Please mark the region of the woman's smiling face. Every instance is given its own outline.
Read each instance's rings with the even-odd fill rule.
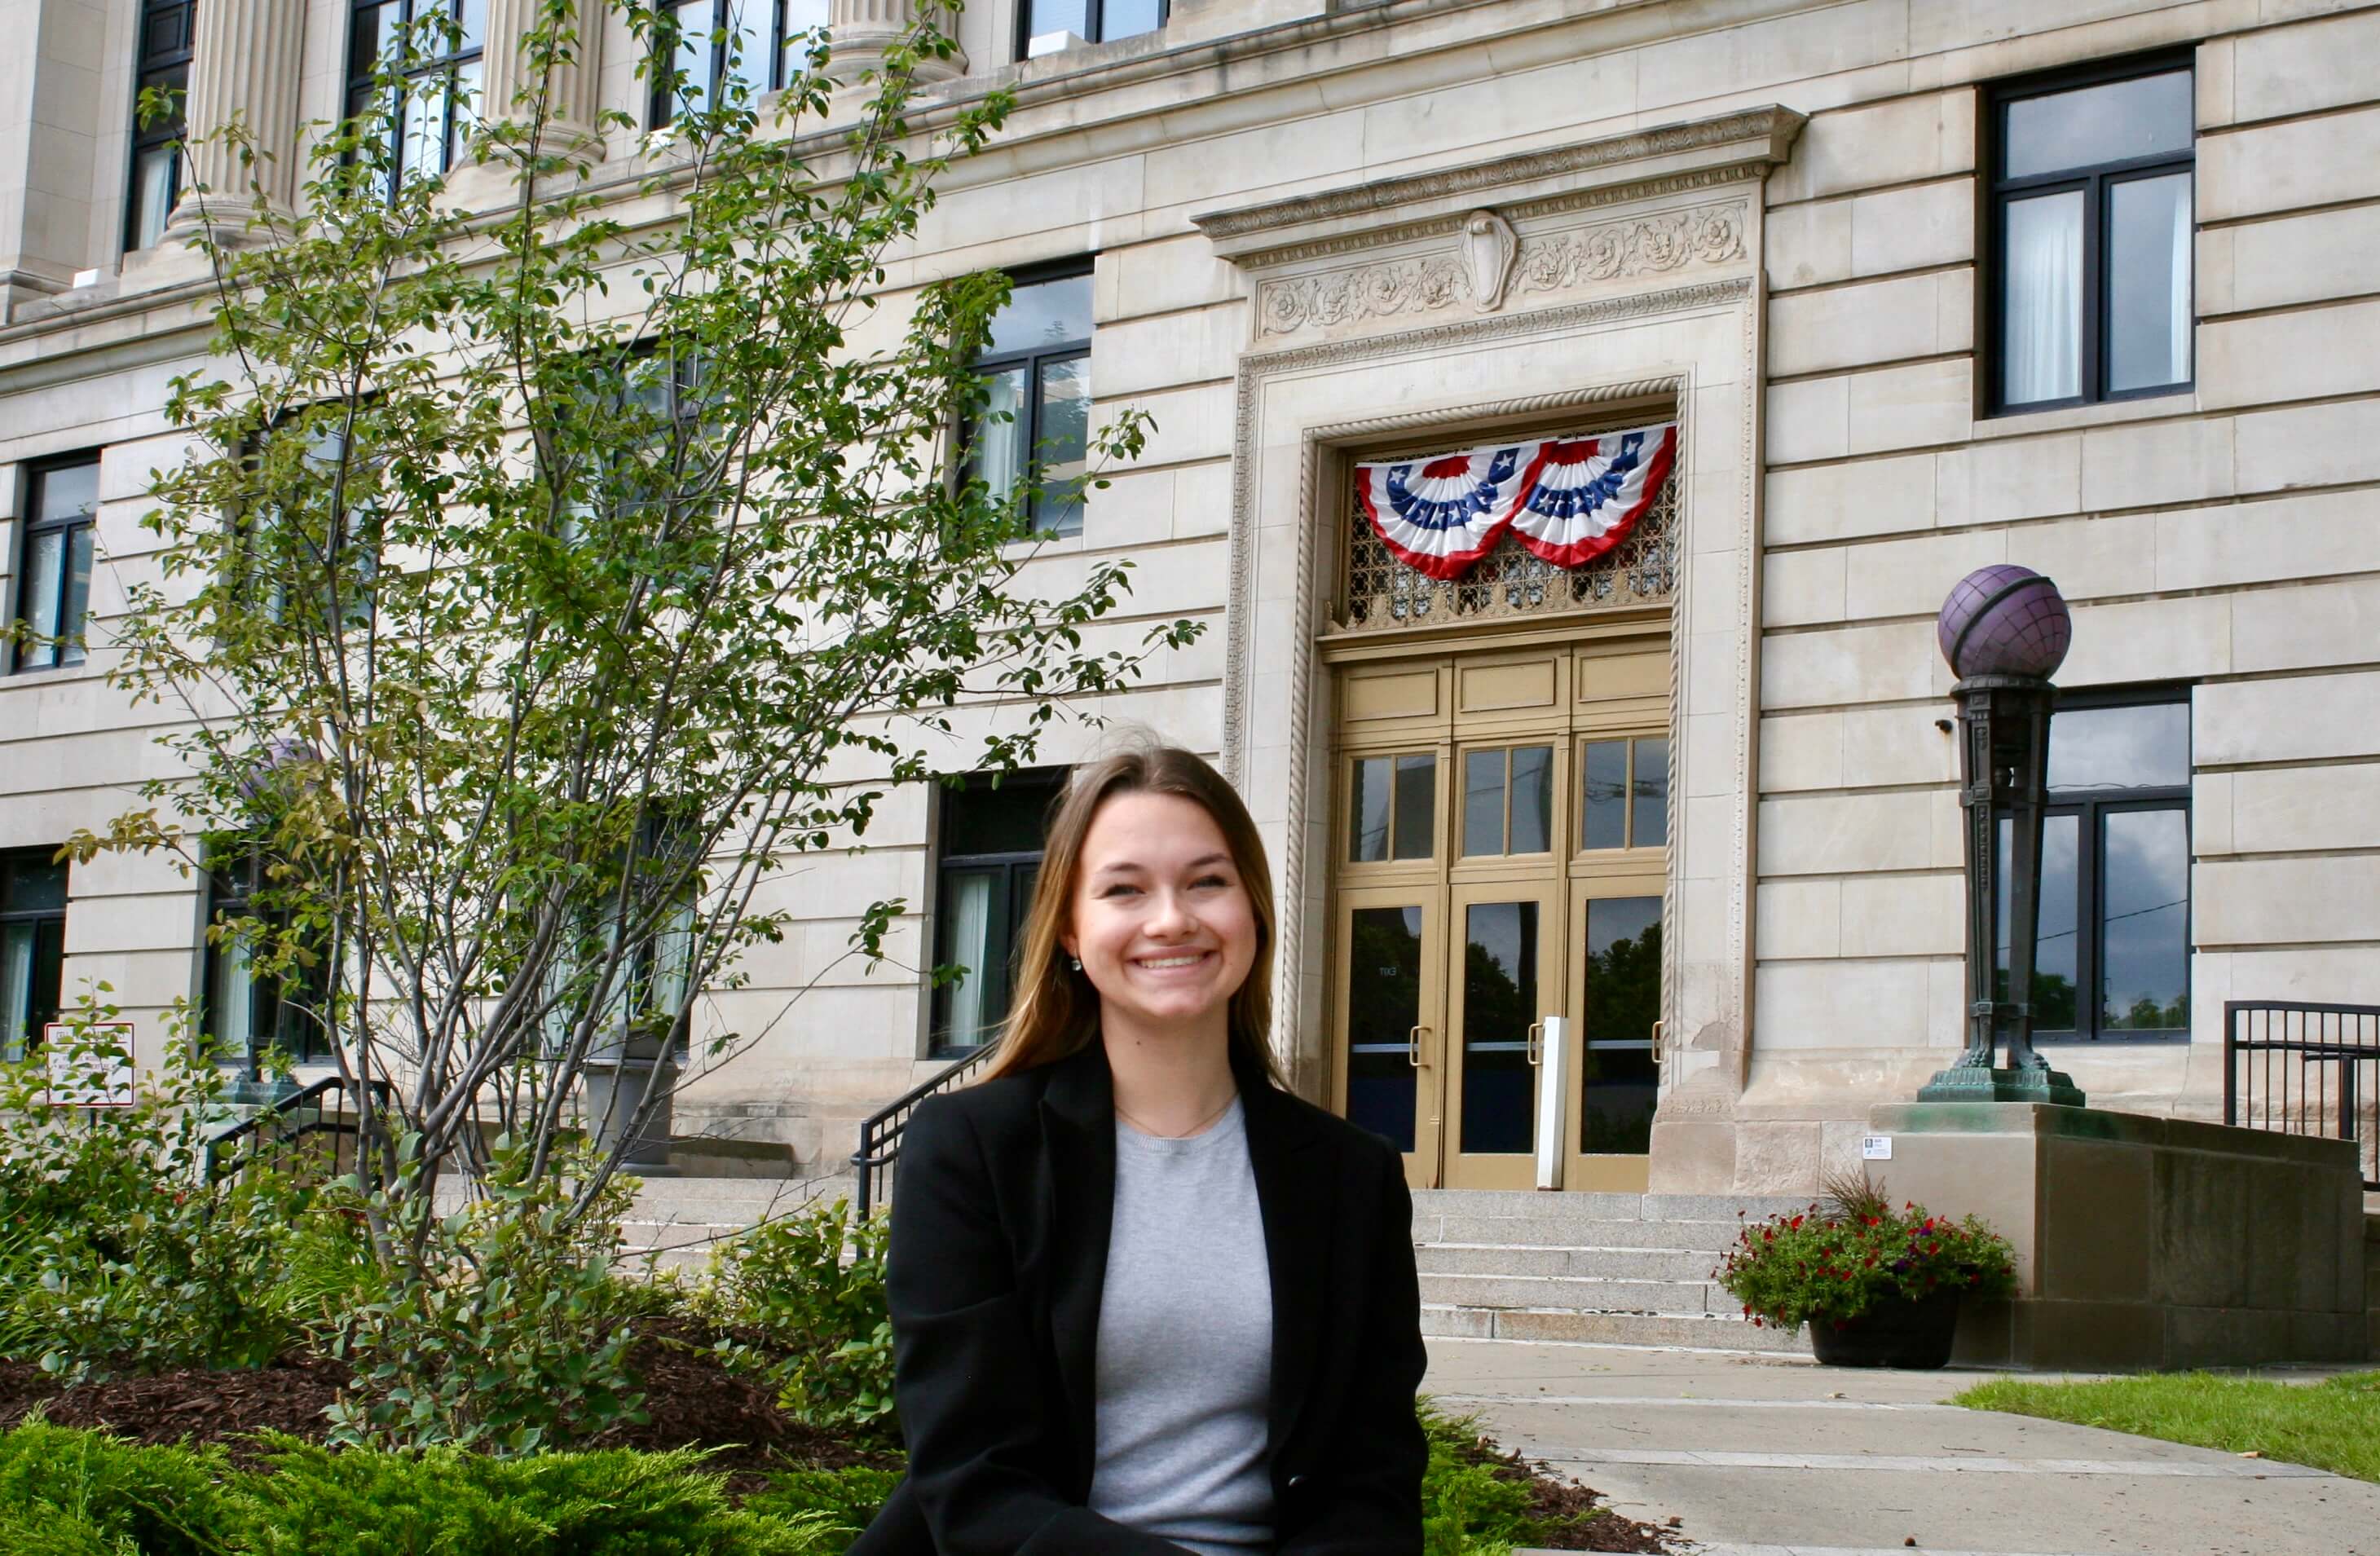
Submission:
[[[1257,930],[1252,905],[1220,828],[1202,806],[1177,796],[1127,792],[1102,803],[1085,835],[1072,905],[1072,930],[1062,940],[1100,997],[1103,1021],[1159,1029],[1226,1019],[1230,998],[1242,987],[1256,956]]]

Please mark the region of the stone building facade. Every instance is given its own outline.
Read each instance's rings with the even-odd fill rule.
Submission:
[[[1281,909],[1278,1044],[1300,1088],[1402,1137],[1417,1184],[1513,1187],[1532,1181],[1538,1074],[1558,1073],[1566,1186],[1796,1193],[1855,1158],[1869,1108],[1909,1097],[1961,1043],[1961,885],[1955,753],[1932,613],[1969,569],[2010,560],[2054,577],[2074,608],[2042,933],[2054,1060],[2103,1106],[2219,1117],[2226,999],[2380,1002],[2380,6],[2347,0],[1386,0],[983,1],[938,100],[1008,86],[1018,107],[991,150],[959,167],[890,288],[1001,266],[1083,316],[1066,348],[1005,362],[1049,404],[1153,415],[1150,445],[1032,564],[1061,577],[1096,556],[1132,555],[1140,623],[1189,615],[1208,630],[1099,711],[1209,754],[1243,789],[1273,847]],[[159,406],[204,344],[200,276],[132,113],[140,84],[186,82],[194,120],[241,113],[290,165],[307,126],[345,111],[352,33],[372,13],[344,0],[0,0],[0,603],[14,620],[87,620],[91,654],[20,651],[0,681],[0,1018],[103,979],[145,1035],[174,998],[206,994],[208,885],[141,858],[51,868],[55,844],[117,813],[162,760],[152,720],[103,685],[107,626],[142,555],[147,472],[176,456]],[[1464,578],[1436,584],[1381,549],[1354,495],[1361,465],[1664,427],[1675,456],[1631,541],[1574,570],[1499,543]],[[784,1143],[803,1163],[839,1160],[861,1114],[929,1074],[997,1009],[997,979],[941,996],[893,966],[830,971],[754,1055],[681,1099],[680,1128]],[[884,809],[869,852],[813,861],[793,933],[716,1012],[739,1027],[818,974],[868,900],[906,895],[898,960],[979,959],[1033,862],[1032,816],[979,794],[904,792]],[[649,106],[616,18],[568,88],[581,117]],[[903,0],[783,1],[864,55]],[[668,149],[588,130],[595,183],[628,189]],[[492,0],[476,62],[494,99],[524,0]]]

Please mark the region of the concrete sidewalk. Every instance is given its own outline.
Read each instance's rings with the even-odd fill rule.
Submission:
[[[2380,1556],[2380,1487],[2309,1469],[2092,1428],[1958,1408],[1940,1403],[1987,1374],[1828,1370],[1803,1358],[1614,1346],[1536,1345],[1432,1339],[1426,1390],[1450,1407],[1477,1412],[1499,1441],[1594,1487],[1625,1514],[1658,1525],[1677,1516],[1682,1533],[1713,1556],[1884,1556],[1914,1549],[1955,1556]]]

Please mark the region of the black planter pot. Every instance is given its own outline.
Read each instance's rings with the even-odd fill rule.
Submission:
[[[1839,1325],[1828,1319],[1813,1319],[1809,1327],[1817,1361],[1828,1366],[1936,1369],[1945,1367],[1951,1356],[1962,1292],[1948,1288],[1916,1299],[1897,1295],[1872,1306],[1866,1313]]]

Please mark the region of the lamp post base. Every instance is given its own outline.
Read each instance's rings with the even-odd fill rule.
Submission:
[[[1920,1102],[1964,1101],[2039,1103],[2076,1107],[2085,1106],[2085,1095],[2066,1074],[2046,1067],[2013,1069],[1954,1066],[1940,1071],[1917,1093]]]

